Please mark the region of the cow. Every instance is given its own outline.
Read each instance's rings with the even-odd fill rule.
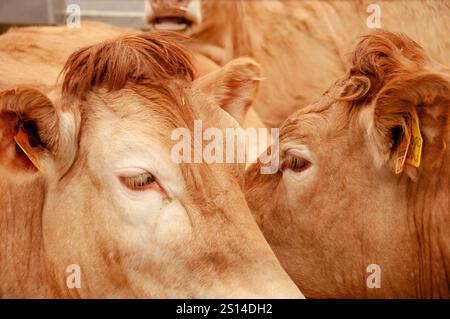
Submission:
[[[238,0],[234,1],[168,0],[148,0],[146,19],[154,28],[163,29],[169,26],[191,36],[195,39],[191,46],[222,65],[231,59],[241,56],[250,56],[263,66],[265,80],[262,84],[261,92],[254,106],[257,113],[268,126],[277,127],[300,106],[306,106],[312,102],[347,69],[347,50],[355,45],[359,36],[366,34],[372,28],[384,28],[390,31],[405,33],[421,44],[433,58],[444,64],[450,64],[450,40],[448,36],[450,29],[448,18],[450,14],[450,4],[445,1],[376,1],[367,0],[361,1],[274,1],[270,0],[254,1]],[[172,27],[180,23],[182,27]]]
[[[69,56],[78,49],[100,42],[113,39],[121,36],[139,33],[133,29],[113,26],[107,24],[89,21],[83,21],[81,28],[68,28],[65,26],[46,26],[16,27],[12,28],[6,33],[0,36],[0,88],[17,85],[40,86],[50,86],[54,85],[61,69]],[[16,70],[26,68],[26,72],[19,72]]]
[[[63,69],[62,83],[45,92],[31,87],[21,86],[0,90],[0,267],[0,296],[4,298],[157,298],[276,297],[302,298],[301,293],[283,269],[258,228],[248,208],[243,191],[244,165],[237,163],[177,163],[171,158],[172,134],[178,127],[192,131],[195,120],[203,120],[203,126],[221,129],[238,127],[237,122],[218,106],[244,107],[257,88],[258,68],[241,64],[237,70],[225,69],[222,75],[207,76],[194,80],[193,64],[180,36],[165,31],[130,35],[83,48],[70,55]],[[234,95],[223,87],[236,90]]]
[[[262,231],[286,270],[307,297],[396,298],[450,298],[450,156],[447,147],[450,141],[450,69],[431,59],[417,43],[404,35],[382,31],[378,31],[361,39],[352,55],[350,69],[340,78],[314,103],[297,111],[284,122],[280,130],[280,144],[278,150],[280,163],[278,173],[271,175],[261,175],[258,171],[259,164],[251,165],[246,174],[246,197]]]

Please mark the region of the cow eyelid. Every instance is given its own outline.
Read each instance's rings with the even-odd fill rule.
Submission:
[[[156,178],[150,173],[144,173],[139,175],[131,176],[120,176],[120,180],[124,186],[131,190],[136,191],[144,191],[150,189],[156,181]]]
[[[296,173],[299,173],[304,171],[311,167],[312,163],[308,160],[303,157],[295,155],[290,154],[286,154],[286,157],[281,164],[280,171],[290,170]]]

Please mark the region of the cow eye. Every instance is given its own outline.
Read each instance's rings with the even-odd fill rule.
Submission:
[[[153,187],[156,182],[155,178],[152,174],[148,173],[145,173],[134,176],[121,176],[120,179],[123,185],[124,185],[128,188],[134,191],[144,191],[149,189]]]
[[[290,170],[294,172],[299,173],[306,170],[307,169],[311,166],[311,162],[302,157],[291,155],[287,155],[287,156],[282,163],[281,167],[281,171]]]

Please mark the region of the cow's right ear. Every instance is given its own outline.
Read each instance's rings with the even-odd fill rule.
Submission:
[[[48,97],[36,89],[28,88],[14,88],[0,91],[0,167],[5,174],[14,178],[36,176],[38,172],[45,173],[50,173],[61,170],[73,161],[75,150],[74,141],[76,134],[75,118],[58,110]]]
[[[245,117],[256,97],[262,78],[262,69],[259,64],[252,59],[244,57],[232,60],[223,67],[200,78],[195,81],[199,88],[204,92],[213,96],[218,105],[232,116],[238,123],[242,125]]]

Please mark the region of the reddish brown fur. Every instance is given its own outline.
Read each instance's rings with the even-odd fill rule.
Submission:
[[[397,76],[399,72],[405,72],[410,67],[410,72],[414,72],[424,65],[425,61],[425,53],[421,47],[415,42],[409,38],[403,35],[398,35],[385,31],[379,31],[369,36],[366,36],[360,41],[352,55],[352,67],[350,73],[352,75],[360,75],[368,77],[371,83],[371,87],[367,95],[370,101],[388,81]],[[409,60],[408,65],[406,65],[407,60]]]
[[[95,87],[104,86],[109,90],[120,90],[129,81],[136,83],[149,82],[158,82],[176,79],[194,80],[194,69],[190,57],[190,53],[181,44],[187,39],[180,35],[169,32],[153,32],[136,35],[126,36],[121,39],[107,42],[79,50],[70,56],[63,69],[64,74],[63,93],[80,96]]]
[[[411,39],[404,35],[380,30],[370,36],[366,36],[360,41],[352,55],[352,67],[349,75],[351,80],[355,78],[366,79],[365,83],[359,82],[359,85],[366,85],[364,93],[353,97],[358,106],[376,99],[375,118],[375,123],[378,133],[383,136],[385,142],[392,141],[392,130],[398,127],[408,134],[408,130],[405,120],[405,116],[411,116],[415,109],[420,118],[424,118],[423,126],[430,126],[432,120],[426,116],[427,110],[431,106],[442,109],[437,112],[441,115],[437,120],[442,123],[433,123],[433,127],[439,127],[439,142],[429,141],[425,144],[427,156],[434,159],[442,153],[443,141],[449,130],[449,122],[447,109],[449,101],[450,85],[449,75],[432,69],[432,62],[421,47]],[[349,93],[344,90],[343,99],[350,101],[345,96]],[[427,163],[433,163],[435,160],[428,160]],[[389,147],[386,151],[393,151]]]

